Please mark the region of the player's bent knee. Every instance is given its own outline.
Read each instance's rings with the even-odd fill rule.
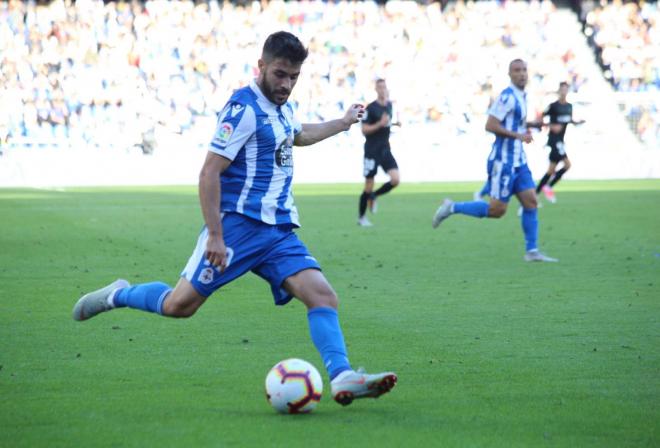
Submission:
[[[309,299],[309,305],[311,308],[316,307],[327,307],[335,309],[338,307],[339,300],[337,295],[332,288],[328,287],[317,290]]]
[[[163,306],[163,314],[169,317],[178,318],[187,318],[193,316],[199,308],[199,306],[183,305],[179,304],[175,304],[168,306],[165,303]]]
[[[162,306],[162,314],[169,317],[178,318],[188,318],[195,314],[204,302],[204,298],[176,296],[173,292],[168,298],[166,298]]]
[[[488,211],[488,217],[497,219],[502,217],[505,215],[506,211],[506,207],[490,207]]]

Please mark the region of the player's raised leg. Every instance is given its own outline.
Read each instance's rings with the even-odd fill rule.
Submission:
[[[351,368],[337,312],[338,299],[336,294],[322,273],[315,269],[306,269],[287,278],[284,283],[284,288],[291,294],[303,302],[308,310],[308,319],[311,337],[322,358],[331,381],[331,389],[333,397],[337,402],[343,405],[348,405],[355,399],[368,397],[375,398],[390,391],[396,384],[397,378],[395,374],[391,372],[376,374],[368,374],[361,370],[355,371]]]
[[[204,302],[207,298],[200,295],[185,278],[181,278],[174,289],[162,282],[152,282],[130,286],[126,280],[118,280],[102,289],[84,295],[75,305],[73,311],[73,318],[80,321],[90,319],[98,314],[118,308],[126,307],[171,317],[191,317]]]
[[[493,197],[489,202],[481,200],[462,202],[455,202],[447,197],[437,210],[433,218],[432,223],[433,228],[437,228],[445,219],[454,214],[461,214],[478,218],[498,218],[502,216],[506,213],[507,203]]]

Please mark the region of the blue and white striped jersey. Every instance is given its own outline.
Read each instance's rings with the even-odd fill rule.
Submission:
[[[491,106],[488,113],[498,119],[504,128],[510,131],[518,133],[525,133],[527,128],[526,123],[527,105],[525,93],[516,87],[512,85],[503,90]],[[523,146],[523,142],[517,139],[496,136],[489,159],[499,161],[506,165],[514,167],[525,165],[527,161]]]
[[[293,156],[292,151],[294,136],[302,130],[300,122],[296,119],[292,106],[288,103],[278,106],[267,99],[253,79],[250,85],[235,91],[219,115],[217,129],[210,145],[209,150],[233,161],[221,176],[221,212],[236,212],[268,224],[289,224],[299,226],[298,216],[291,190],[293,170]]]

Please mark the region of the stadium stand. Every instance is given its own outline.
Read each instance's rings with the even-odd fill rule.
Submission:
[[[598,62],[602,68],[604,75],[616,91],[617,100],[631,127],[642,141],[650,147],[660,148],[660,10],[657,3],[624,3],[620,1],[598,6],[592,2],[582,3],[582,14],[585,34],[595,51]]]
[[[507,84],[506,65],[514,56],[528,59],[532,76],[528,88],[532,119],[554,98],[559,81],[569,81],[577,116],[589,119],[582,136],[571,140],[571,145],[633,147],[624,130],[627,118],[643,141],[656,141],[660,119],[652,101],[630,103],[628,92],[620,96],[614,89],[640,87],[625,64],[614,64],[618,59],[610,44],[618,39],[606,31],[613,22],[607,9],[623,7],[610,5],[587,12],[584,27],[572,11],[555,7],[551,1],[511,2],[453,2],[445,6],[392,0],[384,6],[373,2],[252,2],[242,6],[225,2],[107,2],[88,0],[35,3],[12,0],[0,3],[0,53],[2,61],[0,108],[0,136],[8,149],[39,147],[98,148],[104,151],[158,153],[164,142],[176,141],[177,151],[206,146],[214,128],[215,114],[232,91],[254,76],[261,43],[268,34],[279,29],[291,30],[309,44],[310,56],[293,96],[303,122],[335,118],[348,102],[373,100],[373,80],[378,77],[388,78],[398,118],[405,124],[398,137],[424,151],[436,151],[439,146],[475,148],[475,159],[481,159],[490,143],[482,128],[490,99]],[[645,35],[631,41],[649,40],[657,44],[657,9],[626,9],[634,18],[648,24]],[[642,71],[656,74],[644,86],[657,86],[658,51],[647,60],[640,56]],[[612,74],[607,84],[587,42],[595,45]],[[336,140],[342,145],[361,146],[359,135]]]

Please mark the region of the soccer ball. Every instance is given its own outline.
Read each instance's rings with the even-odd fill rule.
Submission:
[[[268,373],[265,384],[267,399],[274,409],[281,413],[287,413],[291,414],[312,412],[322,397],[323,384],[321,376],[316,368],[311,364],[303,360],[293,358],[284,360],[276,364]]]

